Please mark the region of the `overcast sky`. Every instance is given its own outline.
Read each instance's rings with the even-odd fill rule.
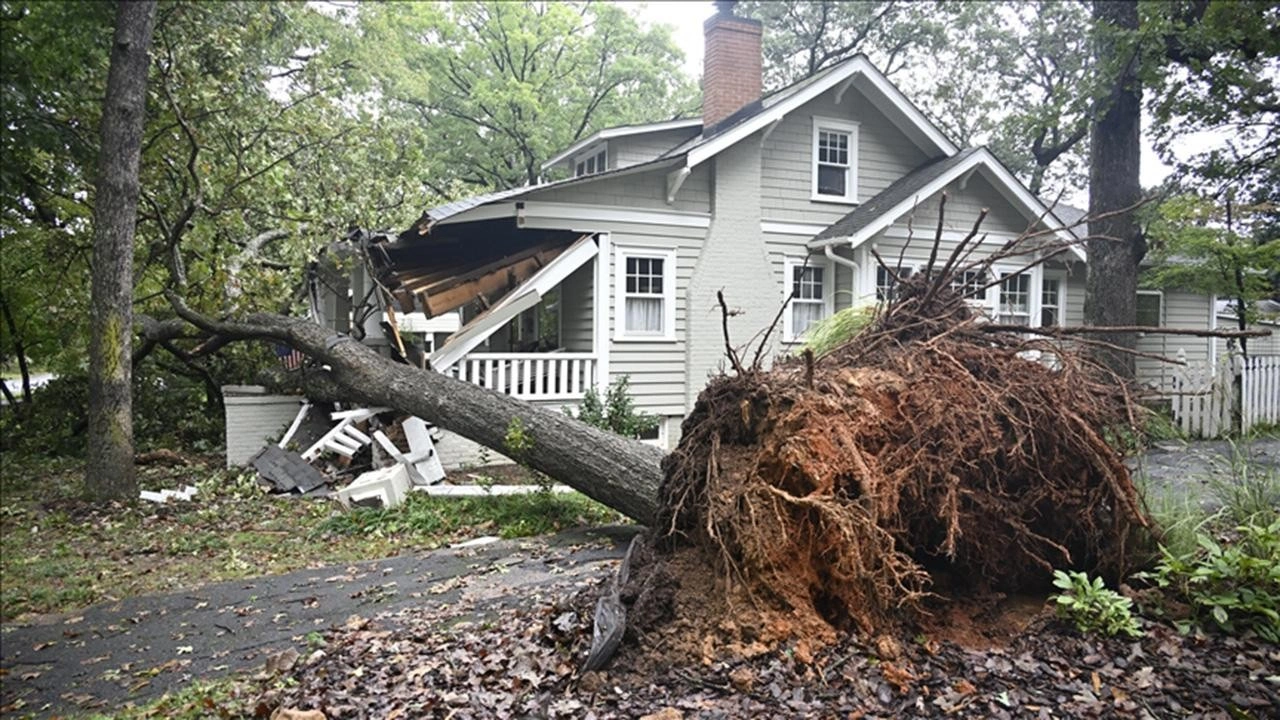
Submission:
[[[699,78],[702,73],[703,45],[703,22],[717,11],[713,2],[705,1],[672,0],[660,2],[621,2],[617,4],[627,7],[647,24],[665,24],[672,27],[674,41],[685,53],[684,70],[693,78]],[[1162,163],[1145,141],[1141,164],[1142,184],[1149,187],[1158,184],[1168,175],[1172,169]],[[1066,199],[1073,204],[1087,203],[1087,198],[1082,195]]]

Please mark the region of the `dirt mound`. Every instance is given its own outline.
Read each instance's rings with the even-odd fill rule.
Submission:
[[[685,422],[680,446],[664,461],[663,510],[652,537],[652,558],[634,568],[628,594],[638,635],[670,621],[774,629],[766,634],[821,641],[851,630],[870,634],[928,611],[930,598],[1017,592],[1047,587],[1053,568],[1072,567],[1115,578],[1124,570],[1125,544],[1147,521],[1121,455],[1106,442],[1105,430],[1133,426],[1133,412],[1126,392],[1073,350],[986,326],[945,277],[923,273],[901,283],[899,298],[882,309],[868,329],[826,356],[785,359],[769,371],[753,369],[712,381]],[[747,608],[755,615],[744,622],[736,615]]]

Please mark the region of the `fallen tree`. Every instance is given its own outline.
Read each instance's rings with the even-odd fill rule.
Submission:
[[[518,418],[532,446],[513,458],[642,523],[650,525],[656,516],[662,452],[658,448],[591,427],[560,412],[486,390],[433,371],[423,370],[385,358],[348,336],[337,335],[307,320],[267,313],[252,314],[238,320],[216,320],[190,309],[177,295],[168,295],[179,317],[222,340],[276,340],[302,351],[328,369],[314,372],[306,381],[329,397],[394,408],[446,428],[480,444],[506,452],[505,439],[512,419]]]

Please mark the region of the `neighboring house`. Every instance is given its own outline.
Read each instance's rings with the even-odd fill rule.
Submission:
[[[734,343],[745,343],[769,324],[794,289],[769,355],[793,351],[810,325],[835,311],[882,296],[892,284],[871,253],[903,263],[902,273],[926,263],[938,218],[939,196],[947,192],[943,238],[950,247],[969,231],[983,208],[988,209],[979,257],[1034,227],[1066,241],[1075,238],[1067,224],[1033,195],[985,148],[958,148],[864,57],[856,56],[791,86],[761,97],[760,23],[721,12],[707,21],[703,117],[602,130],[554,157],[542,168],[552,181],[452,202],[426,211],[418,222],[392,241],[367,246],[376,277],[394,299],[390,310],[425,318],[461,313],[460,329],[428,348],[432,368],[483,386],[556,407],[576,404],[585,389],[628,375],[637,407],[662,419],[656,441],[671,447],[706,380],[726,364],[717,290],[738,313],[728,320]],[[1023,272],[1027,258],[1014,258],[995,267],[1006,279],[987,290],[984,305],[1002,323],[1081,324],[1086,271],[1083,251],[1077,249]],[[1166,291],[1139,297],[1141,323],[1205,328],[1215,320],[1214,298]],[[1205,338],[1147,336],[1139,349],[1169,355],[1181,349],[1193,360],[1211,360],[1216,348]],[[1162,383],[1169,367],[1142,360],[1142,378]]]
[[[1269,299],[1255,301],[1253,308],[1258,317],[1246,326],[1247,330],[1257,330],[1270,332],[1270,336],[1247,339],[1246,351],[1251,355],[1263,355],[1280,356],[1280,302]],[[1217,300],[1217,327],[1228,330],[1240,329],[1234,300]],[[1231,341],[1218,338],[1215,343],[1219,357],[1230,351],[1238,351],[1239,347],[1238,341]]]

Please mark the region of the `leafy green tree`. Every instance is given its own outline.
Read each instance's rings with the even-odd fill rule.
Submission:
[[[1272,296],[1274,290],[1269,273],[1280,267],[1280,239],[1265,234],[1268,207],[1236,206],[1229,198],[1221,204],[1208,197],[1187,194],[1169,198],[1154,209],[1154,217],[1146,229],[1155,266],[1144,275],[1144,283],[1150,287],[1186,289],[1230,299],[1239,328],[1243,330],[1257,318],[1256,301]],[[1241,348],[1248,350],[1242,338]]]
[[[450,198],[482,190],[508,188],[538,181],[542,161],[601,127],[674,118],[696,110],[696,92],[679,68],[682,57],[666,28],[644,28],[621,7],[607,3],[459,2],[454,3],[395,3],[361,5],[355,15],[367,56],[361,63],[386,109],[430,129],[423,139],[432,161],[412,175],[442,197]]]
[[[735,14],[762,20],[765,30],[763,53],[767,86],[776,89],[810,76],[855,54],[865,54],[887,75],[893,75],[908,67],[925,53],[939,50],[946,41],[950,12],[937,3],[891,0],[849,2],[834,0],[811,2],[799,0],[757,0],[736,3]]]

